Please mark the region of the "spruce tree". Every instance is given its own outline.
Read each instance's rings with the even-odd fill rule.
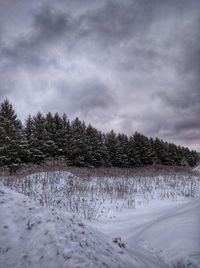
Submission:
[[[105,139],[105,143],[107,150],[109,158],[108,163],[108,165],[116,167],[119,167],[121,165],[122,161],[121,156],[122,158],[122,153],[119,140],[117,137],[116,132],[115,134],[114,130],[111,130],[110,132],[106,134]]]
[[[87,166],[86,159],[85,159],[87,152],[87,144],[86,127],[85,123],[79,120],[78,116],[74,121],[72,121],[70,130],[69,145],[68,156],[69,164],[81,167]]]
[[[128,137],[124,134],[118,134],[117,138],[119,146],[118,153],[119,151],[120,158],[119,156],[118,167],[124,168],[122,167],[129,167],[130,162],[129,164],[128,154],[129,146],[128,141]]]
[[[68,161],[69,161],[69,153],[70,143],[71,127],[70,122],[67,117],[66,114],[63,114],[62,119],[62,127],[60,131],[59,145],[60,147],[58,148],[60,148],[59,152],[62,157]]]
[[[36,160],[35,162],[35,158],[34,155],[36,154],[35,149],[33,143],[33,120],[31,116],[32,115],[29,115],[25,122],[25,137],[27,142],[28,148],[28,153],[29,151],[28,157],[28,161],[32,163],[37,162]]]
[[[101,132],[100,132],[95,128],[90,125],[86,128],[86,129],[87,149],[85,159],[87,166],[95,167],[99,167],[104,165],[104,163],[106,155],[105,148],[103,142],[103,138]]]
[[[153,143],[153,149],[155,153],[155,157],[156,161],[155,162],[156,164],[169,165],[171,164],[171,160],[169,154],[168,143],[164,142],[164,141],[157,138],[156,138]]]
[[[50,112],[46,115],[45,122],[45,129],[47,133],[46,132],[47,141],[46,139],[47,150],[46,155],[47,153],[48,157],[52,157],[53,158],[59,155],[59,149],[56,140],[58,134],[57,131],[58,131],[57,128],[54,118],[54,117]]]
[[[90,125],[88,126],[77,118],[70,123],[65,114],[62,117],[57,113],[53,115],[49,112],[45,117],[40,113],[33,117],[29,116],[26,121],[25,128],[22,125],[9,101],[5,100],[1,105],[0,110],[0,167],[8,167],[12,171],[18,168],[21,164],[25,164],[29,162],[40,163],[49,159],[65,159],[70,164],[75,166],[88,167],[113,166],[118,167],[135,167],[155,164],[170,165],[195,166],[199,160],[199,154],[184,147],[178,146],[172,143],[165,142],[157,138],[155,140],[151,138],[149,139],[143,135],[137,132],[129,138],[123,134],[116,134],[113,130],[105,135]]]
[[[169,160],[170,158],[169,163],[171,165],[176,165],[180,166],[181,164],[181,158],[178,147],[174,144],[170,143],[169,145],[168,143],[168,148]]]
[[[149,165],[153,164],[154,160],[154,153],[150,142],[148,138],[141,134],[136,132],[131,138],[130,136],[129,145],[129,154],[128,152],[129,157],[130,165],[134,167]]]
[[[56,113],[53,119],[56,131],[54,135],[54,141],[57,148],[57,156],[61,157],[62,155],[63,157],[64,152],[66,149],[66,141],[67,137],[65,135],[65,126],[64,124],[68,122],[64,122],[63,119],[65,120],[65,117],[61,118],[58,113]]]
[[[198,155],[193,149],[191,152],[190,150],[187,154],[187,159],[189,166],[193,167],[198,163],[199,159]]]
[[[28,142],[30,152],[31,156],[31,162],[36,163],[40,163],[44,161],[49,155],[49,146],[50,146],[48,142],[49,140],[48,132],[46,131],[46,127],[45,125],[46,121],[44,116],[39,112],[33,118],[29,116],[27,120],[26,121],[25,131]]]
[[[17,116],[12,106],[7,99],[1,104],[0,111],[0,166],[4,167],[8,167],[11,171],[15,171],[22,163],[26,161],[27,157],[27,151],[26,142],[25,142],[23,129],[21,121],[17,119]]]

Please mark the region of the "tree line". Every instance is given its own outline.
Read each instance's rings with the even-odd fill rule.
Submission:
[[[130,137],[124,134],[116,134],[113,130],[105,134],[95,128],[91,124],[87,125],[77,117],[71,122],[64,113],[61,117],[58,113],[53,114],[49,112],[45,115],[39,112],[33,116],[29,115],[24,125],[17,117],[16,113],[11,103],[6,99],[1,105],[0,110],[0,167],[6,167],[14,170],[23,165],[31,163],[39,164],[52,159],[64,160],[67,165],[82,167],[122,167],[138,167],[155,164],[185,166],[195,166],[199,159],[198,153],[187,148],[166,142],[158,138],[153,139],[136,132]]]

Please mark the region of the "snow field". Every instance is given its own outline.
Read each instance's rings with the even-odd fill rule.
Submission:
[[[136,253],[127,248],[122,249],[117,244],[113,243],[110,237],[82,223],[78,217],[53,208],[51,209],[43,207],[38,203],[21,194],[20,194],[1,186],[0,189],[0,268],[6,268],[13,267],[17,268],[22,267],[41,268],[45,267],[56,268],[60,268],[64,267],[71,268],[82,268],[87,267],[91,268],[95,267],[99,268],[108,267],[113,268],[148,267],[157,268],[161,267],[165,268],[170,267],[158,256],[150,253],[142,248],[138,247]]]
[[[97,220],[101,218],[106,218],[113,217],[117,211],[121,211],[128,208],[133,209],[150,203],[155,200],[168,200],[172,201],[189,200],[199,195],[200,187],[200,181],[198,177],[194,177],[187,176],[183,177],[179,176],[134,177],[107,177],[97,178],[93,177],[89,178],[84,178],[78,177],[68,172],[43,172],[20,178],[9,179],[5,178],[4,183],[14,189],[37,200],[39,200],[42,205],[58,207],[70,212],[77,213],[80,217],[91,220]]]
[[[37,244],[41,244],[44,252],[53,252],[48,260],[48,254],[36,261],[43,265],[46,259],[53,265],[54,261],[61,267],[95,267],[119,267],[148,267],[168,267],[179,268],[184,267],[195,268],[200,267],[200,233],[199,229],[200,223],[200,180],[198,176],[182,176],[130,177],[122,177],[84,178],[78,177],[68,172],[43,172],[20,178],[3,178],[4,185],[26,195],[26,196],[18,194],[3,186],[3,191],[8,195],[15,195],[14,199],[21,200],[20,209],[18,202],[10,204],[11,200],[3,194],[4,202],[0,204],[3,219],[8,219],[2,226],[8,226],[9,222],[15,222],[11,237],[8,235],[5,240],[16,246],[21,243],[20,239],[13,241],[16,231],[16,220],[8,214],[13,206],[17,213],[12,211],[16,218],[25,219],[26,224],[18,219],[18,225],[23,227],[28,234],[36,228],[38,236],[30,238]],[[21,267],[31,264],[35,268],[36,258],[41,251],[35,253],[27,241],[27,254],[31,252],[31,256],[28,262],[20,259]],[[44,224],[37,224],[45,219],[37,218],[38,214],[50,219],[47,223],[47,228],[51,233],[40,240],[44,234],[40,233]],[[1,249],[6,259],[13,258],[6,255],[10,250],[10,245]],[[26,214],[26,205],[32,203],[32,209],[27,209],[30,214]],[[69,255],[64,263],[62,256]],[[3,228],[4,236],[9,228]],[[62,254],[55,255],[58,250]],[[32,200],[37,200],[37,206]],[[79,230],[84,228],[84,234]],[[120,244],[126,248],[119,248]],[[75,256],[78,251],[78,257]]]

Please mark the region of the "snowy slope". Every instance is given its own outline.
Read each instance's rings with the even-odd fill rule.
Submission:
[[[106,267],[115,268],[119,267],[128,268],[134,267],[145,268],[166,268],[171,266],[164,263],[160,257],[145,250],[140,247],[135,247],[135,251],[128,248],[122,249],[112,242],[110,237],[99,232],[92,228],[81,223],[79,219],[71,214],[67,214],[54,208],[50,209],[41,206],[24,195],[17,193],[1,185],[0,186],[0,268],[18,267],[45,268],[60,268],[64,267],[71,268],[85,267],[90,268],[97,267]]]
[[[151,252],[160,255],[163,259],[174,267],[186,267],[195,268],[200,267],[200,199],[196,199],[188,202],[181,203],[177,203],[158,201],[151,204],[132,211],[127,210],[122,213],[116,214],[116,218],[108,220],[102,220],[98,222],[89,223],[94,227],[103,232],[113,236],[120,235],[127,245],[135,252],[135,246],[139,245]]]
[[[141,241],[150,249],[155,252],[160,251],[161,255],[171,262],[174,265],[180,264],[184,267],[200,267],[200,198],[189,202],[178,207],[165,212],[162,212],[158,218],[151,221],[139,227],[133,234],[129,236],[128,242],[131,246],[133,240],[138,242]]]

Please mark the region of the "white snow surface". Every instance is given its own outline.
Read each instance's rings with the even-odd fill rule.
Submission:
[[[131,239],[132,233],[130,231],[131,247],[122,248],[112,242],[112,237],[102,233],[93,228],[82,223],[79,218],[72,214],[53,208],[42,207],[38,202],[32,200],[28,197],[14,191],[0,184],[0,268],[17,268],[21,267],[40,268],[60,268],[64,267],[71,268],[93,268],[106,267],[115,268],[119,267],[126,268],[136,267],[141,268],[166,268],[171,266],[164,261],[156,252],[152,253],[138,245]],[[198,204],[195,208],[199,210]]]
[[[194,170],[195,171],[200,172],[200,165],[199,165],[195,167]]]
[[[158,200],[148,205],[132,211],[128,210],[116,215],[108,221],[104,220],[100,220],[97,222],[91,222],[90,225],[107,234],[113,236],[117,235],[121,237],[128,247],[130,247],[134,251],[135,245],[139,245],[151,252],[161,256],[163,260],[174,267],[179,268],[186,267],[195,268],[200,267],[200,198],[190,201],[180,202],[158,201]]]

